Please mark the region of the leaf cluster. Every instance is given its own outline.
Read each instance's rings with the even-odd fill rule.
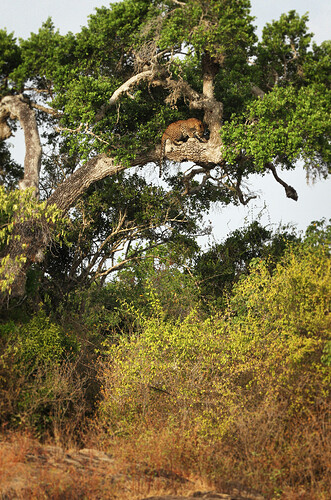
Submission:
[[[21,191],[17,190],[6,192],[4,186],[0,186],[0,241],[1,261],[0,268],[3,277],[0,281],[0,287],[2,292],[8,291],[11,294],[11,285],[14,279],[14,271],[8,267],[10,256],[5,250],[10,246],[17,249],[14,253],[14,260],[19,266],[25,263],[27,259],[26,253],[30,245],[35,233],[44,232],[49,234],[51,239],[58,241],[65,238],[66,220],[56,206],[47,206],[46,202],[42,203],[38,203],[32,190]]]
[[[17,45],[13,33],[7,33],[6,29],[1,29],[0,32],[0,96],[5,95],[9,90],[8,88],[9,82],[8,80],[10,75],[13,71],[21,62],[21,50]]]
[[[238,281],[250,272],[250,264],[252,260],[267,260],[268,269],[273,269],[277,261],[282,258],[289,245],[300,240],[292,228],[287,226],[278,228],[275,232],[262,226],[257,220],[246,227],[233,231],[222,243],[216,244],[205,252],[200,252],[196,257],[194,271],[199,282],[200,292],[205,304],[210,310],[214,307],[220,307],[226,300],[226,295]]]
[[[254,170],[263,171],[268,163],[277,163],[286,168],[293,168],[299,159],[303,160],[307,169],[314,168],[326,174],[330,166],[330,152],[329,148],[330,124],[329,116],[330,102],[330,93],[323,85],[315,84],[298,90],[291,86],[285,88],[277,87],[262,99],[252,102],[247,108],[246,113],[239,117],[233,116],[231,121],[225,124],[222,130],[222,137],[226,148],[225,157],[230,164],[235,164],[241,155],[248,157],[254,166]]]
[[[309,18],[307,13],[301,17],[296,11],[292,10],[286,14],[282,14],[279,20],[268,23],[264,28],[262,34],[262,41],[258,44],[256,64],[260,69],[263,80],[263,88],[269,89],[276,85],[286,86],[289,83],[301,84],[304,77],[304,71],[303,67],[306,59],[313,34],[308,32],[307,25]]]

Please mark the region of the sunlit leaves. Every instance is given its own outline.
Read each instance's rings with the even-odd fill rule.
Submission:
[[[183,422],[189,422],[188,428],[194,428],[195,435],[206,436],[220,439],[225,431],[230,431],[245,407],[250,412],[280,400],[285,404],[287,425],[291,417],[306,413],[325,397],[330,381],[325,365],[328,360],[330,320],[329,306],[330,296],[330,255],[326,244],[314,247],[304,244],[291,248],[271,273],[265,261],[256,258],[249,275],[240,281],[231,294],[226,312],[202,321],[194,310],[184,321],[166,321],[157,303],[157,295],[150,294],[156,311],[152,319],[139,316],[140,334],[125,338],[109,348],[109,362],[103,366],[103,398],[99,409],[102,422],[112,431],[122,430],[129,432],[155,413],[164,420],[165,425],[183,427]]]
[[[313,85],[309,87],[303,87],[296,91],[295,87],[282,88],[278,87],[266,95],[263,99],[257,100],[248,106],[247,113],[242,117],[233,117],[232,121],[226,124],[222,130],[224,142],[227,146],[226,156],[229,162],[235,162],[239,155],[244,154],[253,159],[256,169],[262,171],[267,163],[276,161],[286,167],[294,166],[295,162],[300,158],[304,159],[307,168],[313,166],[324,170],[330,163],[331,159],[328,144],[330,129],[329,111],[330,107],[330,94],[322,85]]]
[[[316,82],[325,84],[330,90],[331,82],[331,40],[326,40],[319,46],[314,43],[312,50],[313,51],[308,54],[303,66],[303,71],[305,80],[310,83]]]
[[[52,239],[55,241],[65,238],[66,229],[66,222],[61,213],[55,206],[47,206],[46,202],[42,203],[37,202],[32,190],[21,191],[17,190],[10,191],[7,193],[4,187],[0,185],[0,250],[9,245],[16,245],[18,250],[14,253],[16,263],[20,265],[26,261],[26,257],[25,252],[30,243],[23,240],[20,233],[16,231],[16,227],[27,225],[28,229],[30,233],[40,225],[46,224],[48,231],[52,233]],[[10,256],[6,255],[1,260],[0,269],[0,273],[3,278],[0,281],[0,288],[2,292],[6,291],[10,292],[11,285],[14,280],[15,275],[11,273],[9,264]]]

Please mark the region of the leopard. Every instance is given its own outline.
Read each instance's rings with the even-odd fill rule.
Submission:
[[[167,140],[170,139],[171,142],[176,145],[180,145],[189,138],[195,138],[202,142],[207,142],[203,136],[205,129],[204,125],[200,119],[194,118],[190,118],[186,120],[179,120],[170,124],[165,130],[162,136],[161,141],[160,170],[159,175],[161,178],[162,172],[162,167],[165,150],[165,145]]]

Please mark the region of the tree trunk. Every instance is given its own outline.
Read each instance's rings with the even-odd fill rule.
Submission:
[[[22,95],[14,95],[12,96],[5,96],[0,103],[0,141],[10,137],[11,131],[6,121],[7,117],[19,121],[24,133],[25,143],[24,177],[19,184],[20,189],[24,190],[28,188],[33,188],[37,198],[39,194],[39,179],[42,151],[39,134],[37,126],[35,113],[29,104],[29,100]]]

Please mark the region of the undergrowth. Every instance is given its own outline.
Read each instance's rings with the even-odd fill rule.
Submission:
[[[330,372],[329,344],[330,320],[330,263],[327,247],[295,249],[289,252],[271,274],[265,261],[253,261],[250,274],[235,286],[224,314],[201,321],[195,310],[183,321],[170,322],[165,319],[155,296],[155,317],[145,319],[140,316],[141,332],[135,337],[123,338],[115,345],[111,345],[100,369],[103,397],[99,407],[98,421],[107,431],[110,442],[151,463],[159,462],[166,466],[200,475],[223,486],[236,480],[248,488],[257,488],[269,498],[295,498],[295,492],[301,491],[304,498],[326,498],[330,486],[327,465],[331,457],[328,431]]]
[[[330,419],[329,400],[331,353],[330,326],[330,307],[331,285],[329,247],[326,241],[316,239],[292,246],[274,266],[266,259],[253,259],[250,272],[237,282],[228,296],[222,302],[225,308],[206,316],[206,308],[202,314],[195,300],[188,315],[171,317],[165,309],[166,302],[151,285],[147,285],[148,307],[142,309],[127,301],[123,302],[121,314],[133,318],[132,327],[123,332],[103,329],[107,334],[100,335],[91,322],[93,311],[89,312],[89,325],[80,324],[76,316],[69,321],[67,316],[60,322],[41,311],[28,321],[12,322],[1,325],[0,389],[0,414],[3,437],[9,432],[28,431],[35,437],[65,445],[70,438],[72,444],[102,449],[113,455],[119,471],[125,469],[125,482],[131,478],[131,499],[149,493],[186,491],[181,482],[199,483],[224,492],[231,492],[234,485],[241,490],[258,492],[270,499],[327,500],[331,486],[328,465],[331,459],[329,424]],[[106,484],[96,474],[89,484],[87,479],[78,494],[98,498]],[[53,489],[53,498],[60,498],[60,490]],[[74,483],[67,476],[66,484],[70,490]],[[36,498],[41,498],[44,490],[36,491]]]

